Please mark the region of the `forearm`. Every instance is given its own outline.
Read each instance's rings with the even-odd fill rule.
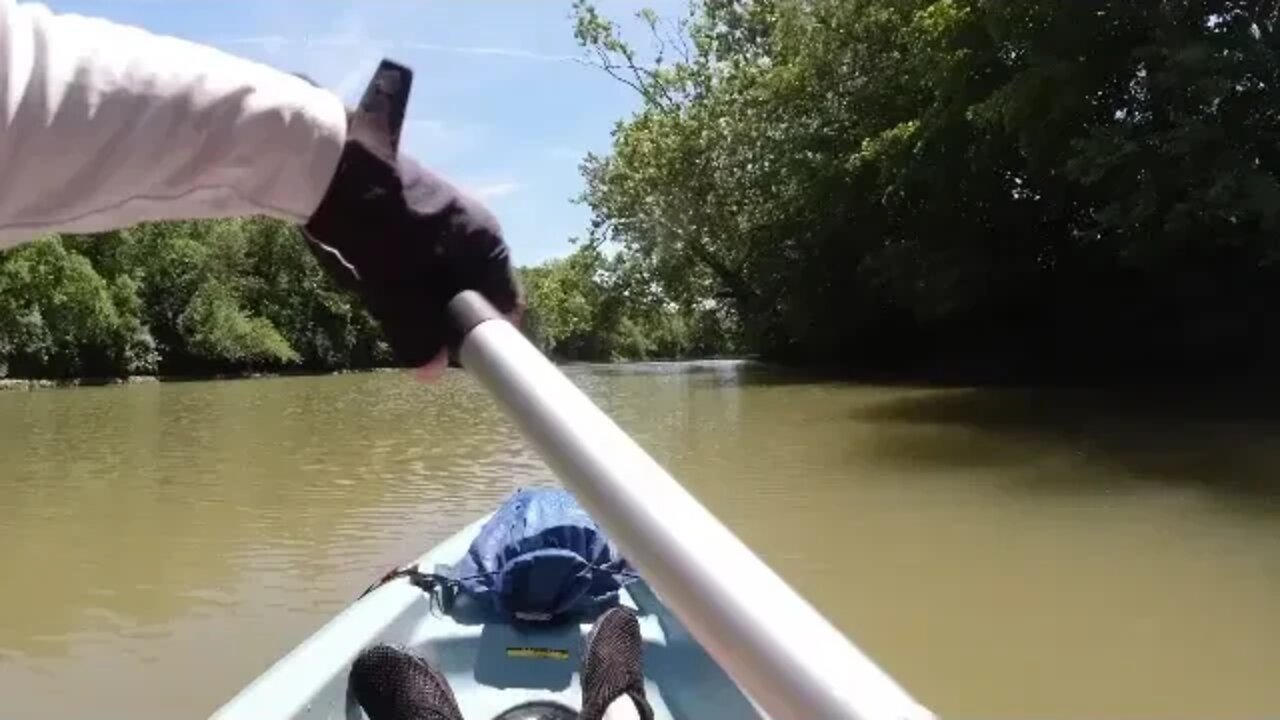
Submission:
[[[346,116],[341,99],[292,75],[203,46],[96,19],[51,14],[46,8],[0,0],[0,246],[10,245],[48,231],[90,232],[116,228],[147,220],[266,214],[303,223],[315,210],[333,176],[345,140]]]

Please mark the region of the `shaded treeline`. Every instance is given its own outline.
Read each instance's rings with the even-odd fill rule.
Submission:
[[[94,236],[49,236],[0,255],[0,371],[22,377],[114,376],[157,373],[175,375],[292,368],[320,371],[388,364],[391,356],[374,323],[352,298],[333,287],[310,255],[294,227],[274,220],[250,218],[217,221],[152,223]]]
[[[1063,375],[1257,370],[1277,359],[1280,324],[1280,183],[1280,69],[1276,2],[1206,1],[1101,2],[954,0],[703,0],[675,19],[640,13],[651,37],[623,38],[616,25],[586,2],[577,2],[577,35],[591,59],[641,95],[642,109],[616,127],[612,152],[585,162],[595,244],[620,248],[620,261],[644,270],[674,304],[719,297],[738,319],[744,347],[777,358],[831,362],[860,370]]]
[[[546,351],[561,359],[618,359],[740,353],[889,374],[1084,377],[1267,371],[1280,356],[1280,74],[1276,1],[1065,2],[1054,0],[700,0],[678,18],[639,14],[648,36],[634,44],[588,2],[577,1],[575,32],[588,58],[639,94],[641,107],[614,128],[612,149],[581,164],[592,225],[574,254],[521,271],[530,300],[525,329]],[[151,224],[91,238],[50,238],[0,256],[0,366],[10,375],[46,376],[203,373],[247,368],[327,370],[389,363],[388,350],[360,305],[326,281],[292,226],[258,219]]]
[[[151,223],[93,236],[49,236],[0,254],[0,377],[113,377],[144,374],[183,376],[249,371],[330,371],[390,365],[393,360],[376,324],[353,296],[335,287],[313,259],[294,225],[268,219],[247,218],[215,221]],[[670,308],[655,298],[633,301],[601,256],[583,252],[521,271],[531,294],[526,329],[543,350],[563,359],[610,359],[682,356],[707,351],[723,337],[721,329],[698,324],[695,316]]]

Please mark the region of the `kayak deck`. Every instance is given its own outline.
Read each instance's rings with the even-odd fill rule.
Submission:
[[[402,578],[387,583],[353,604],[276,664],[212,716],[217,720],[252,720],[308,718],[359,719],[364,715],[347,692],[347,673],[358,652],[377,643],[390,643],[422,656],[447,677],[465,719],[490,720],[511,707],[533,700],[555,701],[576,709],[580,706],[581,648],[591,625],[564,625],[542,628],[480,622],[462,601],[448,614],[425,593]],[[657,718],[710,720],[764,717],[641,580],[630,583],[621,595],[622,603],[637,610],[645,649],[646,691]],[[426,572],[461,559],[484,520],[478,521],[419,558],[417,565]]]

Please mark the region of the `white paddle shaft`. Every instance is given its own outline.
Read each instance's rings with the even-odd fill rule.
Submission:
[[[600,410],[508,321],[490,318],[468,328],[458,352],[462,365],[488,389],[529,441],[679,619],[734,681],[774,720],[932,720],[933,714],[910,696],[782,580]],[[475,293],[463,293],[453,304],[486,302]]]

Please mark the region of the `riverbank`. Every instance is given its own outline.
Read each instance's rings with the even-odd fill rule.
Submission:
[[[1151,369],[1144,372],[1119,367],[1111,374],[1082,372],[1076,373],[1015,371],[997,368],[978,370],[968,367],[889,370],[851,367],[833,363],[807,363],[763,358],[752,355],[694,357],[670,358],[595,360],[549,358],[559,367],[633,367],[683,365],[693,369],[718,369],[728,364],[740,366],[744,382],[770,384],[809,384],[817,382],[909,388],[960,389],[980,388],[1013,390],[1030,387],[1126,392],[1175,389],[1180,393],[1189,389],[1213,391],[1247,389],[1247,393],[1280,391],[1280,377],[1262,370],[1194,373],[1186,371]],[[179,375],[141,375],[124,377],[51,379],[45,378],[0,378],[0,391],[53,389],[158,383],[173,383],[319,376],[402,371],[398,366],[334,370],[278,370]],[[451,361],[450,368],[460,367]]]
[[[145,375],[121,377],[48,379],[34,378],[0,378],[0,391],[28,391],[46,389],[56,389],[161,383],[202,382],[220,380],[245,380],[284,377],[301,377],[339,375],[359,373],[394,372],[401,369],[390,367],[351,369],[331,371],[296,371],[248,372],[195,375]]]
[[[0,391],[7,391],[49,389],[90,386],[127,385],[161,382],[161,378],[154,376],[131,376],[122,378],[81,378],[59,379],[16,379],[12,378],[0,379]]]
[[[122,377],[49,379],[43,378],[0,378],[0,391],[49,389],[144,384],[150,383],[199,382],[219,380],[239,380],[284,377],[304,377],[399,371],[404,368],[390,367],[375,367],[324,371],[300,370],[269,371],[255,372],[250,371],[210,374],[176,375],[142,375]],[[559,366],[585,365],[589,366],[602,365],[661,364],[678,363],[688,364],[733,362],[760,363],[756,358],[744,356],[712,356],[703,358],[670,358],[639,360],[595,361],[552,359]],[[459,367],[456,363],[450,362],[450,367]]]

